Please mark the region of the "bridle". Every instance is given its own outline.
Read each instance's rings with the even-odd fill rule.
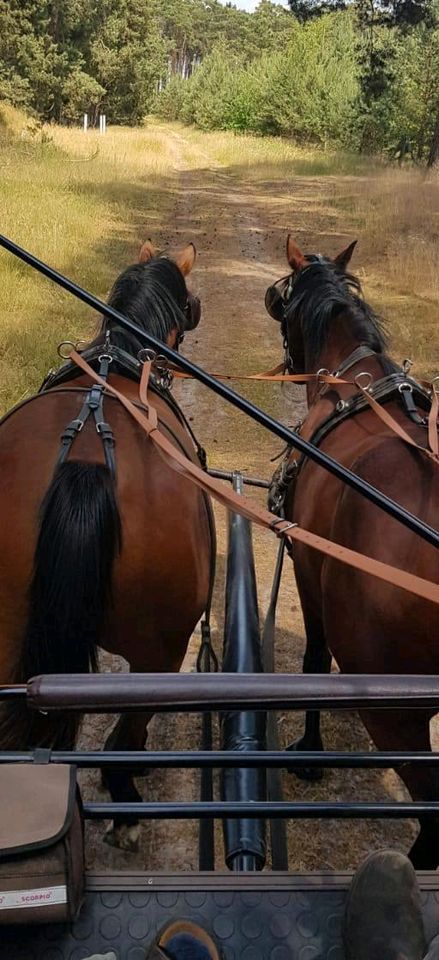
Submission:
[[[178,352],[179,347],[183,342],[185,338],[186,332],[195,328],[200,321],[201,311],[201,306],[199,298],[190,292],[186,286],[186,304],[182,311],[185,317],[184,330],[178,330],[176,338],[174,349]],[[167,260],[179,269],[177,265],[173,259],[165,254],[160,254],[157,258]]]
[[[306,256],[307,265],[303,267],[299,270],[281,278],[267,289],[265,297],[265,306],[270,316],[275,320],[280,323],[281,333],[283,339],[284,359],[284,363],[285,371],[292,374],[295,372],[294,363],[290,350],[288,335],[288,324],[286,314],[287,308],[292,296],[298,281],[308,269],[317,263],[326,263],[325,258],[320,254],[310,254]]]

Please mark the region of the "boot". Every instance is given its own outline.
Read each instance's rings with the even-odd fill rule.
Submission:
[[[424,960],[439,960],[439,935],[436,935],[433,939],[430,944],[427,952],[425,956]]]
[[[190,921],[176,921],[165,928],[146,956],[145,960],[221,960],[219,952],[213,941],[205,930]]]
[[[370,855],[355,874],[348,894],[345,911],[343,935],[346,960],[422,960],[427,950],[420,901],[420,894],[414,869],[408,858],[399,853],[391,851],[380,851]]]
[[[117,960],[116,954],[113,952],[109,952],[111,953],[101,954],[95,954],[89,957],[85,958],[85,960]]]

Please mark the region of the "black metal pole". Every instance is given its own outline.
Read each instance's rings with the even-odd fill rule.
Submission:
[[[276,610],[285,550],[285,542],[281,541],[279,545],[270,602],[262,632],[262,651],[264,672],[275,673],[275,646]],[[271,857],[273,870],[288,870],[288,845],[287,822],[280,819],[270,819]],[[280,769],[268,768],[267,776],[268,800],[273,801],[283,801],[282,774]],[[267,745],[269,749],[274,751],[279,749],[279,739],[277,713],[270,710],[267,715]]]
[[[112,308],[4,236],[0,234],[0,245],[95,310],[136,334],[136,337],[193,376],[285,442],[291,444],[374,504],[434,546],[439,547],[439,532],[415,516],[364,480],[340,464],[321,450],[281,424],[249,401],[156,338],[146,332],[122,314]]]
[[[259,625],[257,593],[252,541],[251,526],[248,520],[235,513],[229,513],[229,533],[227,566],[223,670],[229,673],[262,673],[262,660]],[[266,855],[265,822],[261,820],[223,820],[223,827],[226,865],[233,871],[255,871],[263,869]],[[266,714],[259,711],[242,711],[236,709],[221,714],[221,740],[223,749],[236,751],[242,754],[249,750],[264,750],[266,745]],[[262,801],[266,799],[266,773],[264,768],[236,768],[223,769],[221,780],[221,796],[224,801]],[[232,476],[234,491],[242,495],[243,479],[238,472]]]
[[[286,802],[278,803],[260,802],[234,803],[224,802],[202,803],[198,802],[188,803],[147,802],[143,803],[84,803],[85,816],[94,819],[110,819],[116,816],[130,815],[143,819],[196,819],[205,817],[221,819],[225,817],[242,818],[272,818],[276,817],[298,819],[372,819],[391,818],[400,819],[439,816],[439,801],[393,802],[331,802],[310,801],[304,802]]]
[[[285,751],[246,751],[240,754],[233,750],[223,751],[73,751],[53,750],[48,753],[47,762],[58,764],[74,764],[80,768],[102,768],[107,766],[188,769],[243,767],[283,768],[287,762],[289,767],[307,767],[311,766],[342,769],[385,769],[398,768],[409,764],[419,767],[439,767],[439,753],[424,752],[416,753],[411,751],[377,752],[306,751],[293,753],[286,758]],[[31,751],[0,751],[0,765],[11,763],[35,763],[35,754]]]

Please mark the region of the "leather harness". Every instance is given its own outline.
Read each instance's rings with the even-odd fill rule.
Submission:
[[[419,410],[429,413],[432,403],[431,392],[419,382],[409,375],[407,368],[404,367],[367,385],[367,395],[381,405],[396,399],[409,419],[420,427],[428,428],[428,416],[422,416]],[[317,447],[336,427],[347,419],[357,415],[370,408],[370,402],[365,395],[366,390],[359,390],[346,400],[340,399],[335,388],[325,393],[325,398],[330,400],[333,393],[334,407],[330,414],[316,427],[308,441]],[[287,447],[280,465],[273,475],[269,495],[269,508],[278,515],[282,515],[287,494],[292,483],[296,483],[301,469],[306,459],[306,454],[291,460],[293,445]],[[331,376],[340,379],[348,370],[362,359],[377,355],[375,351],[364,345],[359,345]],[[299,434],[305,420],[294,428]]]
[[[95,423],[96,431],[102,442],[106,464],[114,479],[116,475],[115,440],[110,424],[104,418],[105,386],[101,383],[95,384],[87,391],[85,399],[78,415],[66,427],[61,437],[61,447],[58,459],[58,464],[65,462],[69,455],[75,440],[92,414]],[[98,374],[106,385],[110,368],[120,375],[139,383],[144,362],[148,351],[140,351],[140,359],[135,358],[123,349],[111,344],[108,333],[104,344],[99,344],[82,351],[81,355]],[[200,465],[206,470],[207,460],[206,453],[198,441],[191,427],[178,404],[170,392],[173,376],[166,365],[160,363],[161,358],[155,358],[155,371],[151,374],[150,389],[162,397],[193,440]],[[78,367],[73,361],[69,360],[57,370],[50,370],[37,393],[42,393],[54,388],[62,386],[78,376]]]

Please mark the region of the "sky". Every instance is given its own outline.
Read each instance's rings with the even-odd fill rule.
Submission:
[[[253,11],[258,6],[259,0],[232,0],[232,3],[239,8],[245,10],[249,11]],[[288,5],[287,0],[276,0],[274,1],[285,7],[289,6]],[[228,0],[221,0],[221,2],[225,4]]]

